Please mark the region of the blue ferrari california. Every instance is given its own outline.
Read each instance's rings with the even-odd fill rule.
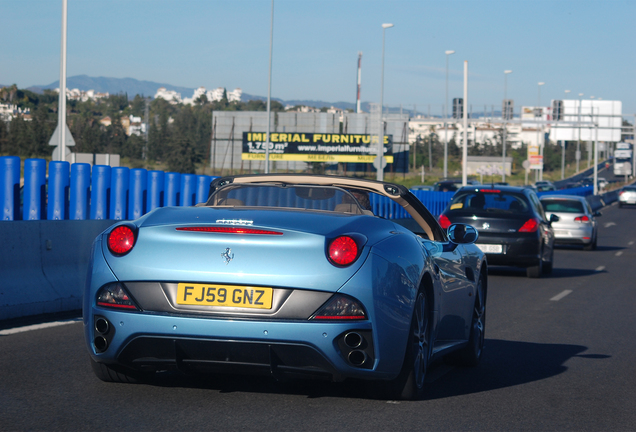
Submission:
[[[194,207],[161,207],[134,221],[121,221],[103,232],[94,243],[83,304],[86,341],[95,375],[105,382],[133,382],[152,378],[159,371],[175,370],[191,373],[216,373],[228,371],[247,374],[267,374],[276,377],[315,377],[338,381],[348,378],[374,380],[389,398],[415,399],[421,396],[427,369],[433,359],[442,357],[461,365],[476,365],[481,358],[484,341],[487,288],[487,265],[484,254],[474,244],[479,234],[471,225],[453,224],[445,231],[417,198],[402,185],[344,177],[285,174],[223,177],[212,182],[208,202]]]

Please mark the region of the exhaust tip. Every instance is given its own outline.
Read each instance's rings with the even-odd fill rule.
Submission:
[[[106,319],[102,318],[98,318],[95,322],[95,328],[97,332],[101,334],[105,334],[108,332],[109,328],[109,323]]]
[[[94,339],[94,343],[95,349],[98,352],[104,352],[108,347],[108,342],[105,337],[99,336]]]
[[[355,332],[348,332],[344,337],[344,341],[346,345],[350,348],[357,348],[361,346],[363,339],[361,335],[359,333]]]
[[[349,362],[355,366],[361,366],[365,363],[367,359],[367,355],[364,351],[360,350],[355,350],[351,352],[350,352],[348,356],[348,358]]]

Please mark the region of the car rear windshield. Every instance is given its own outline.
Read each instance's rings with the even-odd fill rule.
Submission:
[[[577,200],[557,199],[551,199],[549,200],[543,200],[541,201],[545,211],[549,212],[564,213],[584,213],[584,206],[582,202]]]
[[[369,214],[371,209],[369,195],[366,191],[358,190],[347,190],[335,187],[323,186],[298,186],[262,184],[235,184],[218,189],[209,199],[206,206],[262,207],[326,211],[360,214]]]
[[[449,212],[492,213],[508,213],[517,214],[528,213],[530,210],[530,205],[526,198],[523,194],[492,189],[460,192],[453,197],[449,206]]]

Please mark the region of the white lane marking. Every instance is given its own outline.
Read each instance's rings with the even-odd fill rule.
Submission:
[[[634,244],[634,241],[630,241],[628,244],[629,246],[630,244],[630,246]]]
[[[600,266],[595,269],[595,270],[599,272],[603,271],[604,269],[605,271],[605,266]]]
[[[615,257],[616,255],[617,257],[622,255],[623,253],[623,251],[619,251],[615,253]]]
[[[0,330],[0,336],[10,335],[30,331],[54,327],[76,323],[82,320],[79,318],[73,320],[52,322],[27,326],[8,329],[4,330]]]
[[[564,291],[550,299],[552,301],[558,301],[573,292],[572,290],[564,290]]]
[[[431,373],[427,373],[425,379],[427,383],[431,383],[435,381],[454,369],[454,367],[453,366],[445,365],[440,365],[440,366],[431,371]]]
[[[617,224],[613,222],[607,222],[609,223],[605,223],[604,226],[606,228],[613,226],[614,226]]]

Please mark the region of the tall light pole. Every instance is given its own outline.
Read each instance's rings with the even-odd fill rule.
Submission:
[[[382,55],[381,78],[380,112],[380,125],[378,139],[377,161],[378,166],[376,167],[377,171],[376,179],[379,181],[383,181],[383,173],[384,169],[383,165],[384,153],[384,127],[382,118],[383,110],[384,75],[385,42],[385,30],[394,26],[390,23],[385,23],[381,25],[383,30],[382,45]]]
[[[507,126],[506,122],[508,115],[507,92],[507,78],[508,74],[512,73],[512,70],[504,70],[504,96],[503,117],[503,152],[502,150],[503,157],[502,181],[505,181],[506,175],[505,169],[506,165],[506,144]]]
[[[443,178],[447,178],[448,164],[448,125],[447,121],[448,113],[448,68],[449,56],[455,53],[454,49],[445,51],[446,59],[445,89],[444,112],[444,128],[445,132],[444,141],[444,153],[443,174]]]
[[[270,165],[269,155],[270,137],[271,111],[271,87],[272,65],[273,30],[274,4],[274,0],[271,0],[271,10],[270,33],[269,67],[268,82],[267,112],[267,123],[265,149],[266,160],[265,163],[265,172],[267,175],[270,171],[269,165]]]
[[[537,124],[537,145],[539,148],[539,152],[542,157],[543,155],[543,147],[541,137],[543,130],[543,125]],[[543,112],[541,108],[541,87],[546,83],[542,82],[538,82],[538,96],[537,109],[536,114],[539,113],[539,119],[542,120],[543,116],[542,117]],[[535,183],[540,171],[535,170]],[[535,118],[537,117],[535,113]],[[542,171],[541,176],[542,178]]]

